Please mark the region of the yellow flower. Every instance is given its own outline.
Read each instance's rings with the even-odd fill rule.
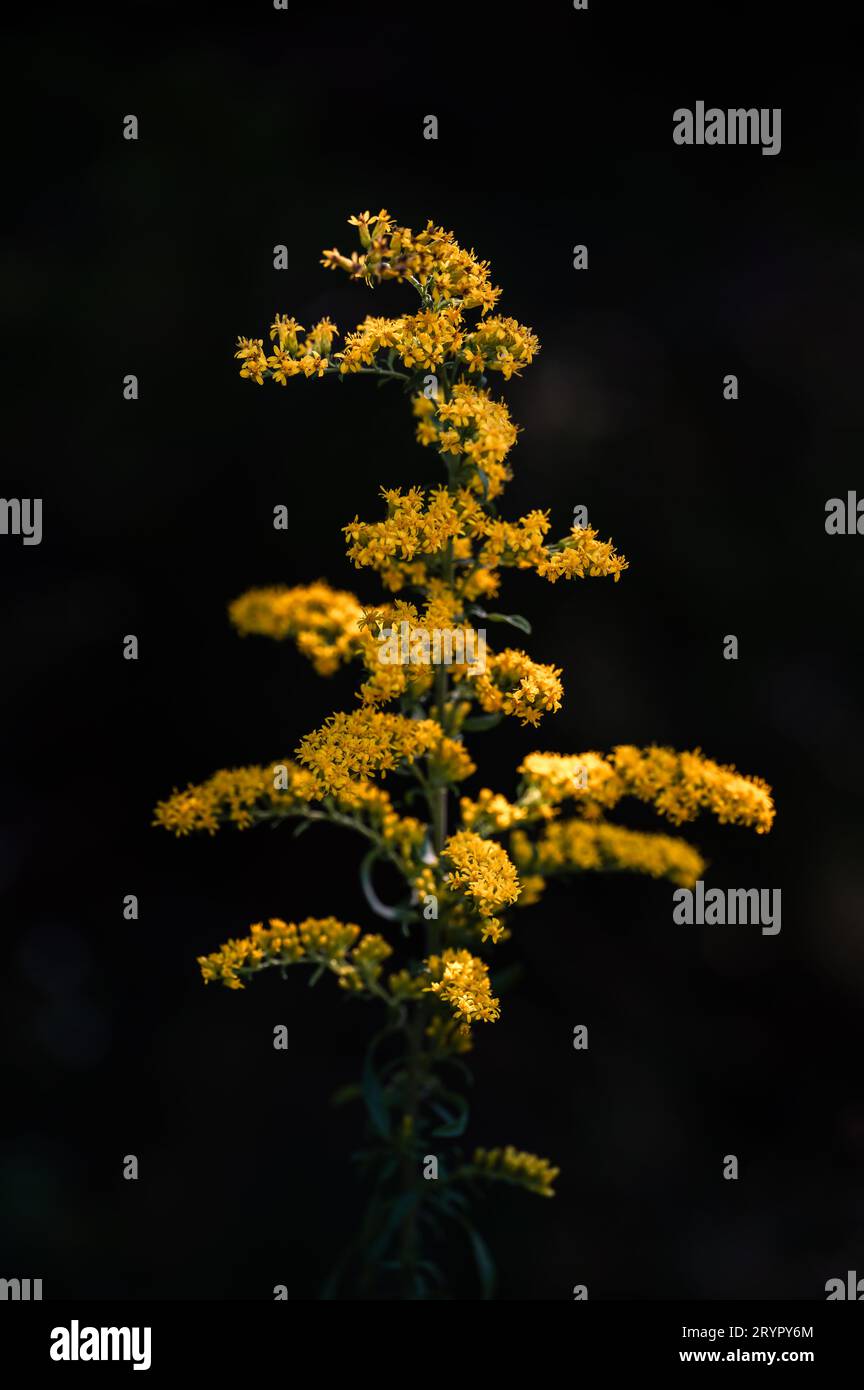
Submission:
[[[387,517],[383,522],[365,523],[357,517],[343,529],[349,543],[347,552],[355,567],[368,566],[387,574],[394,561],[414,561],[419,555],[434,555],[443,550],[449,540],[460,535],[461,523],[456,503],[446,488],[433,489],[429,494],[428,503],[423,489],[412,488],[405,493],[398,489],[382,489],[382,495],[387,504]]]
[[[292,317],[277,313],[270,329],[270,338],[272,342],[278,340],[279,347],[282,351],[287,349],[290,354],[296,355],[298,348],[298,342],[297,337],[298,333],[303,331],[303,327]]]
[[[189,784],[183,792],[175,790],[170,797],[156,805],[153,823],[182,836],[194,831],[206,830],[213,835],[221,823],[232,822],[242,829],[274,810],[285,812],[304,805],[317,796],[315,779],[310,773],[290,762],[285,761],[263,766],[253,766],[219,771],[201,784]]]
[[[546,880],[539,874],[523,874],[521,878],[522,890],[517,906],[521,909],[535,905],[541,899],[546,886]]]
[[[380,239],[390,228],[392,222],[384,208],[376,215],[371,217],[368,210],[356,216],[352,215],[348,219],[349,224],[357,227],[362,245],[367,248],[371,247],[373,231]]]
[[[769,785],[760,778],[741,775],[734,767],[724,766],[704,757],[700,750],[680,753],[674,750],[655,746],[644,749],[620,744],[607,759],[594,751],[573,757],[538,752],[526,756],[519,768],[525,778],[520,804],[527,808],[540,803],[552,808],[568,798],[580,803],[586,815],[595,816],[628,795],[651,804],[676,825],[692,820],[703,810],[713,813],[720,822],[752,826],[759,834],[769,831],[776,813]]]
[[[455,1018],[445,1018],[435,1014],[425,1031],[425,1035],[430,1040],[432,1057],[445,1057],[455,1055],[463,1055],[473,1050],[473,1043],[469,1030]]]
[[[476,770],[476,766],[471,758],[465,745],[460,741],[444,735],[430,754],[434,773],[437,779],[446,782],[459,782],[472,775]]]
[[[450,886],[458,889],[471,899],[482,917],[488,920],[484,934],[497,940],[501,927],[494,914],[499,909],[517,900],[520,890],[519,880],[514,866],[503,847],[493,841],[485,840],[471,830],[461,830],[451,836],[444,845],[443,855],[453,867],[446,880]]]
[[[378,982],[382,974],[383,962],[393,954],[392,948],[380,934],[370,933],[363,935],[350,954],[349,970],[341,975],[340,984],[345,988],[355,992],[362,992],[369,989]]]
[[[563,691],[560,679],[561,669],[535,662],[526,653],[513,649],[507,649],[496,655],[487,655],[486,670],[471,677],[479,702],[485,711],[516,715],[523,724],[537,725],[544,712],[554,712],[560,709]]]
[[[303,739],[294,763],[224,771],[159,803],[155,821],[179,834],[288,816],[333,822],[359,830],[401,875],[412,899],[403,930],[435,899],[437,953],[420,962],[415,952],[382,982],[391,947],[383,937],[331,918],[253,925],[248,936],[199,959],[204,977],[238,990],[255,970],[302,962],[335,975],[344,991],[387,999],[392,1018],[415,1021],[428,1063],[454,1058],[471,1047],[470,1025],[500,1017],[487,966],[472,950],[510,936],[501,919],[510,906],[536,903],[550,877],[581,872],[627,871],[692,887],[707,867],[699,851],[680,839],[609,824],[605,815],[630,795],[679,825],[708,810],[722,821],[770,830],[775,808],[768,785],[695,753],[620,745],[607,754],[530,752],[519,765],[520,783],[512,800],[487,788],[462,799],[459,829],[441,833],[439,795],[454,787],[476,770],[461,733],[494,720],[471,720],[478,710],[515,716],[532,727],[562,704],[561,671],[512,648],[473,662],[458,643],[498,593],[503,569],[531,570],[546,580],[621,576],[629,562],[591,526],[575,527],[562,539],[549,541],[550,515],[537,507],[512,521],[499,516],[498,499],[512,476],[509,456],[519,436],[506,404],[486,389],[493,372],[509,382],[535,360],[540,344],[532,329],[498,312],[489,266],[432,221],[415,233],[382,209],[350,216],[359,244],[354,251],[324,250],[321,263],[373,286],[387,281],[412,286],[420,306],[394,317],[366,315],[336,349],[337,328],[325,317],[308,332],[288,314],[275,315],[266,349],[262,338],[239,338],[236,353],[241,376],[258,382],[366,373],[401,380],[412,402],[417,442],[439,453],[440,478],[426,487],[381,488],[386,512],[375,522],[355,518],[343,529],[348,557],[355,567],[373,569],[392,599],[373,609],[327,584],[252,589],[230,605],[237,631],[291,639],[324,676],[357,658],[361,671],[358,710],[333,715]],[[547,1159],[509,1147],[477,1151],[455,1176],[507,1181],[551,1197],[558,1171]],[[434,825],[401,812],[375,779],[397,771],[414,784],[403,800],[407,809],[427,802]],[[421,1136],[412,1102],[393,1130],[406,1150]],[[493,836],[508,835],[510,854]]]
[[[468,490],[491,500],[498,496],[512,475],[505,463],[506,456],[516,442],[517,432],[505,403],[494,401],[488,392],[465,382],[456,382],[448,399],[430,400],[421,395],[414,397],[414,409],[420,420],[417,430],[418,441],[425,445],[434,444],[441,452],[461,458],[470,470],[467,482]]]
[[[305,339],[302,350],[303,355],[317,356],[325,359],[329,357],[333,341],[338,334],[338,329],[326,315],[314,325]]]
[[[545,814],[551,814],[553,808],[569,798],[584,804],[586,813],[596,814],[598,808],[615,806],[622,794],[621,783],[612,765],[599,753],[589,752],[574,756],[535,752],[526,756],[518,768],[524,779],[520,804],[527,811],[537,810]]]
[[[521,806],[511,803],[501,795],[484,788],[478,794],[476,801],[463,797],[460,804],[463,824],[468,829],[487,828],[491,830],[508,830],[526,818],[527,813]]]
[[[356,992],[364,990],[375,984],[381,973],[381,962],[393,953],[388,944],[377,934],[361,936],[359,926],[329,917],[324,919],[308,918],[299,924],[287,923],[278,918],[270,919],[266,929],[260,922],[250,927],[249,937],[227,941],[216,952],[197,958],[205,983],[219,982],[234,990],[245,988],[243,978],[265,968],[302,963],[323,966],[338,977],[342,986]]]
[[[288,380],[300,374],[301,370],[300,363],[281,348],[276,347],[266,361],[266,365],[270,369],[273,380],[278,384],[287,385]]]
[[[547,512],[535,510],[513,523],[489,518],[483,515],[477,519],[474,533],[485,538],[479,557],[481,565],[492,567],[505,566],[523,569],[536,567],[545,553],[544,538],[550,526]]]
[[[530,364],[539,349],[539,343],[535,334],[512,318],[486,317],[476,331],[465,338],[463,350],[463,359],[470,372],[501,371],[506,381],[515,375],[520,375],[523,367]]]
[[[293,587],[279,586],[249,590],[229,605],[230,620],[241,634],[260,634],[278,639],[293,638],[300,652],[311,660],[319,675],[330,675],[361,650],[360,626],[364,611],[353,594],[331,588],[321,580],[313,585]]]
[[[323,375],[330,365],[329,356],[333,340],[338,331],[329,318],[320,319],[301,344],[297,337],[304,329],[295,319],[278,313],[268,333],[275,347],[269,357],[264,354],[262,340],[238,339],[239,351],[234,355],[245,360],[240,376],[252,376],[261,384],[263,371],[267,371],[274,381],[284,386],[290,378],[300,375]]]
[[[551,1197],[555,1195],[553,1185],[560,1172],[559,1168],[553,1166],[546,1160],[535,1155],[507,1146],[490,1150],[477,1148],[473,1156],[473,1164],[479,1175],[485,1178],[505,1180],[523,1187],[537,1195]]]
[[[378,354],[394,351],[406,368],[412,371],[431,370],[458,354],[462,341],[461,313],[455,308],[448,308],[438,312],[427,310],[393,319],[385,319],[369,316],[346,338],[345,349],[336,355],[342,374],[348,374],[372,366]]]
[[[721,765],[704,757],[700,750],[681,753],[661,747],[643,749],[621,744],[613,750],[611,761],[625,793],[654,804],[658,811],[676,824],[694,819],[701,810],[709,810],[720,822],[751,826],[760,834],[771,830],[775,812],[770,786],[760,778],[742,776],[734,767]]]
[[[366,705],[350,714],[340,713],[330,716],[322,727],[303,738],[296,756],[313,773],[320,795],[337,792],[356,778],[367,779],[372,773],[384,773],[426,754],[438,745],[442,735],[441,726],[431,719],[411,720],[401,715],[382,712]]]
[[[611,541],[601,542],[597,540],[597,532],[591,527],[581,528],[573,527],[569,537],[559,544],[561,548],[551,548],[545,551],[535,564],[537,574],[553,583],[559,578],[611,576],[617,584],[622,572],[630,566],[625,558],[617,554]]]
[[[343,268],[353,279],[364,279],[369,283],[386,280],[411,281],[420,285],[435,309],[454,304],[466,309],[479,307],[484,314],[495,305],[501,292],[490,284],[488,264],[477,260],[473,253],[464,251],[451,234],[429,221],[423,231],[415,234],[410,228],[396,226],[385,209],[371,220],[366,212],[349,220],[359,231],[363,253],[352,252],[348,258],[336,249],[325,251],[321,259],[326,268]]]
[[[440,955],[429,956],[426,964],[433,981],[426,988],[451,1006],[455,1017],[466,1026],[477,1021],[496,1021],[500,1016],[499,1000],[492,995],[488,967],[483,961],[466,950],[447,949]]]
[[[192,784],[156,805],[154,823],[181,836],[204,829],[213,835],[220,825],[232,823],[242,830],[261,821],[287,816],[301,817],[313,810],[317,816],[330,814],[319,807],[323,789],[314,774],[290,762],[220,771],[201,784]],[[331,791],[328,803],[338,815],[346,816],[374,831],[409,875],[415,874],[426,836],[426,826],[414,817],[399,816],[387,791],[363,779],[347,778],[338,788]]]
[[[427,974],[414,974],[406,968],[399,971],[391,973],[388,978],[387,984],[393,998],[399,1000],[418,1000],[427,990]]]
[[[516,830],[511,837],[510,848],[521,873],[543,877],[577,871],[633,872],[666,879],[682,887],[692,887],[705,870],[705,861],[696,849],[682,840],[667,835],[640,832],[605,823],[574,819],[549,823],[534,844],[523,830]]]
[[[263,373],[267,368],[267,359],[263,349],[263,340],[238,337],[238,350],[235,354],[235,358],[241,359],[243,364],[240,370],[241,377],[252,379],[259,384],[263,384]]]

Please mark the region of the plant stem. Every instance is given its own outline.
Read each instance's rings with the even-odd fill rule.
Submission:
[[[425,999],[417,1008],[408,1028],[407,1082],[403,1129],[402,1191],[405,1196],[413,1195],[420,1181],[415,1150],[415,1134],[419,1105],[421,1031],[425,1012]],[[418,1256],[418,1198],[407,1211],[402,1225],[400,1254],[403,1297],[411,1301],[415,1296],[415,1279]]]
[[[403,1296],[407,1299],[415,1298],[419,1236],[418,1223],[420,1195],[416,1189],[421,1181],[415,1139],[417,1132],[421,1085],[424,1067],[423,1041],[431,1012],[431,1000],[427,994],[416,1005],[408,1030],[407,1070],[403,1133],[402,1190],[405,1196],[417,1193],[417,1198],[406,1213],[402,1227],[400,1252]],[[446,783],[438,781],[432,776],[427,786],[427,800],[432,824],[435,854],[440,856],[447,838],[448,822],[448,791]],[[435,703],[438,722],[445,731],[447,727],[448,672],[443,662],[437,666],[435,677]],[[426,956],[440,954],[443,942],[442,924],[435,917],[427,921]],[[445,582],[453,586],[453,545],[451,539],[447,544],[443,567]]]

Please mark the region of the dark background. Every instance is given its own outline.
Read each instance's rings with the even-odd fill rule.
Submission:
[[[355,841],[334,831],[229,833],[178,842],[149,826],[155,800],[217,768],[284,757],[331,709],[352,708],[355,672],[322,683],[291,647],[235,637],[225,605],[248,586],[324,578],[375,600],[374,575],[349,568],[339,528],[356,515],[376,517],[378,486],[436,482],[436,455],[415,445],[408,402],[363,380],[259,388],[236,377],[235,336],[264,336],[276,310],[341,327],[412,302],[411,291],[363,289],[318,266],[321,247],[355,245],[348,214],[384,205],[409,226],[433,217],[491,261],[503,311],[534,327],[543,351],[522,379],[502,388],[521,427],[507,514],[548,506],[560,535],[578,503],[632,563],[620,584],[509,578],[500,607],[533,618],[532,655],[564,666],[566,706],[535,733],[512,723],[475,742],[485,785],[512,792],[515,764],[532,748],[568,751],[659,741],[734,763],[774,785],[779,817],[769,838],[703,821],[683,832],[710,857],[712,885],[782,888],[783,931],[673,925],[669,884],[588,876],[520,916],[499,960],[525,966],[496,1026],[477,1030],[471,1144],[511,1143],[550,1157],[563,1169],[554,1203],[495,1189],[481,1216],[509,1299],[567,1299],[578,1282],[596,1299],[822,1299],[826,1279],[864,1267],[862,738],[860,609],[864,538],[825,535],[825,500],[864,487],[861,459],[860,83],[815,51],[813,24],[790,55],[772,21],[729,30],[721,13],[680,21],[648,9],[628,20],[593,3],[588,15],[560,3],[512,13],[487,5],[429,11],[412,25],[338,7],[309,15],[250,5],[230,13],[125,5],[108,28],[60,17],[9,38],[9,62],[27,97],[6,129],[15,221],[3,244],[11,358],[3,495],[44,497],[43,544],[0,538],[5,617],[0,871],[3,886],[2,1275],[43,1278],[46,1296],[270,1299],[274,1283],[311,1299],[357,1219],[362,1193],[350,1165],[360,1117],[327,1101],[358,1070],[371,1016],[330,989],[264,977],[241,995],[202,987],[195,958],[262,917],[337,914],[373,928],[357,887]],[[782,152],[673,146],[671,111],[696,103],[783,108]],[[573,244],[588,244],[590,271],[572,270]],[[121,659],[125,633],[139,636],[139,662]],[[126,893],[140,896],[140,921],[122,920]],[[289,1052],[272,1050],[274,1024],[288,1024]],[[122,400],[122,378],[137,373],[141,399]],[[740,660],[722,659],[724,634],[739,635]],[[272,270],[274,244],[288,244],[290,269]],[[722,377],[735,372],[741,399],[723,401]],[[588,1053],[571,1048],[577,1022],[590,1028]],[[739,1182],[721,1178],[726,1153],[739,1156]],[[289,507],[288,535],[271,528],[278,503]],[[121,139],[127,113],[140,120],[138,143]],[[138,1183],[121,1178],[127,1153],[140,1160]],[[421,138],[427,113],[441,122],[438,142]],[[456,1273],[457,1294],[473,1296],[468,1268]]]

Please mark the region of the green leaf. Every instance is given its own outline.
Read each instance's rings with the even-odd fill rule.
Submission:
[[[394,1030],[388,1027],[373,1038],[367,1050],[362,1071],[362,1092],[373,1128],[379,1136],[386,1139],[390,1137],[390,1123],[386,1098],[375,1068],[375,1053],[379,1044]]]
[[[362,888],[368,904],[376,915],[387,921],[401,921],[407,916],[414,916],[413,911],[408,903],[391,907],[383,903],[378,896],[372,882],[372,867],[381,857],[381,850],[375,846],[363,859],[360,869],[360,876]]]
[[[493,1298],[496,1281],[496,1272],[493,1259],[486,1243],[470,1222],[464,1218],[458,1218],[468,1234],[480,1280],[481,1290],[481,1296],[485,1301]]]
[[[378,1237],[370,1247],[368,1257],[370,1261],[378,1261],[387,1250],[393,1237],[401,1225],[404,1218],[416,1204],[421,1194],[417,1189],[410,1192],[403,1193],[392,1202],[390,1212]]]
[[[451,1187],[446,1187],[435,1192],[431,1195],[439,1211],[458,1220],[458,1213],[454,1209],[463,1209],[468,1207],[468,1201],[464,1194]]]
[[[495,727],[500,723],[503,717],[502,713],[500,711],[491,713],[468,717],[461,726],[464,731],[471,732],[483,732]]]
[[[435,1100],[430,1102],[431,1108],[444,1120],[443,1124],[432,1130],[432,1134],[437,1137],[460,1137],[466,1128],[470,1112],[470,1108],[467,1099],[459,1094],[440,1087],[437,1093],[448,1103],[442,1104]]]
[[[497,613],[485,613],[485,618],[491,622],[507,624],[529,635],[533,632],[530,622],[523,616],[519,614],[513,614],[509,615]]]
[[[427,1273],[434,1282],[440,1285],[444,1284],[444,1276],[439,1266],[433,1262],[425,1259],[418,1260],[417,1267]]]

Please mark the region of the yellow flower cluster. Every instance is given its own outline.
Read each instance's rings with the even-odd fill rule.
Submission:
[[[444,581],[432,578],[427,585],[427,600],[423,615],[422,626],[428,631],[441,630],[462,626],[461,621],[463,614],[463,601]]]
[[[490,1150],[477,1148],[473,1156],[473,1164],[482,1177],[510,1181],[538,1195],[552,1198],[555,1194],[553,1184],[560,1172],[559,1168],[553,1166],[546,1160],[535,1155],[507,1146]]]
[[[362,250],[347,257],[335,249],[323,252],[322,264],[326,267],[344,269],[354,279],[364,279],[369,283],[387,280],[412,281],[431,299],[434,309],[457,303],[464,309],[479,308],[483,314],[494,308],[501,291],[490,284],[488,263],[478,261],[474,253],[463,251],[451,233],[437,226],[430,220],[422,231],[415,234],[410,228],[396,226],[386,210],[371,216],[368,211],[348,219],[349,223],[357,227]]]
[[[389,975],[387,983],[392,997],[397,1000],[419,1000],[427,990],[427,975],[425,971],[421,974],[412,973],[409,969],[404,968]]]
[[[154,815],[154,824],[181,836],[204,829],[213,835],[221,823],[232,822],[242,829],[252,824],[253,820],[274,810],[286,811],[315,799],[317,795],[315,779],[310,773],[290,762],[284,761],[266,765],[220,770],[201,784],[189,784],[183,792],[174,791],[171,797],[158,803]]]
[[[581,528],[573,527],[569,537],[560,543],[561,548],[550,548],[535,566],[538,575],[554,583],[560,578],[611,577],[617,584],[621,573],[630,566],[624,557],[617,554],[612,541],[602,542],[597,539],[597,532],[591,527]]]
[[[301,963],[324,966],[338,976],[343,987],[357,991],[367,988],[380,977],[384,960],[392,954],[392,947],[378,934],[362,935],[358,926],[329,917],[324,919],[308,918],[299,924],[287,923],[277,918],[270,919],[266,928],[260,923],[253,924],[247,937],[228,941],[217,951],[198,959],[205,983],[218,982],[233,990],[245,988],[242,978],[272,966],[285,966]]]
[[[241,635],[258,634],[278,639],[293,638],[299,651],[310,660],[318,674],[328,676],[358,653],[361,645],[360,623],[363,617],[363,609],[353,594],[332,588],[320,580],[312,585],[295,587],[277,586],[249,590],[229,605],[230,620]]]
[[[522,890],[518,904],[520,909],[532,906],[539,902],[545,890],[546,882],[544,878],[537,874],[523,874],[521,878]]]
[[[453,783],[464,780],[476,771],[476,766],[463,742],[444,735],[430,753],[431,768],[435,781]]]
[[[506,649],[499,654],[487,656],[486,669],[471,677],[478,701],[485,711],[516,715],[523,724],[537,725],[545,712],[560,710],[563,693],[560,677],[561,671],[553,666],[535,662],[524,652],[514,649]]]
[[[332,794],[337,810],[347,814],[357,816],[379,834],[386,844],[404,861],[405,865],[413,867],[414,857],[422,848],[425,838],[425,826],[417,818],[400,816],[394,807],[389,793],[373,783],[361,780],[351,780]]]
[[[278,313],[269,333],[273,344],[271,355],[267,356],[262,339],[238,338],[235,358],[242,360],[240,375],[262,384],[265,374],[281,385],[286,385],[289,378],[301,375],[307,377],[324,375],[330,365],[330,355],[333,339],[338,332],[328,317],[319,321],[301,343],[298,336],[304,329],[293,318]]]
[[[372,365],[378,353],[393,351],[405,367],[411,371],[430,370],[459,354],[463,337],[461,315],[458,309],[451,307],[436,313],[428,309],[415,314],[392,319],[368,316],[355,331],[347,335],[344,350],[336,355],[342,375],[354,373]]]
[[[347,969],[338,969],[340,986],[355,992],[361,992],[378,983],[382,974],[383,964],[393,953],[393,948],[379,933],[365,933],[350,953]]]
[[[417,438],[422,445],[433,445],[442,453],[457,457],[469,466],[468,487],[473,491],[491,500],[498,496],[513,474],[504,462],[517,437],[517,428],[512,421],[505,403],[493,400],[488,391],[477,388],[467,382],[456,382],[448,398],[431,399],[421,394],[414,397],[414,413],[418,417]]]
[[[448,885],[465,893],[474,903],[482,919],[482,939],[497,941],[501,934],[501,925],[494,913],[519,898],[520,886],[515,867],[503,847],[492,841],[485,840],[471,830],[463,830],[457,832],[445,842],[443,855],[454,868],[445,878]]]
[[[493,792],[485,787],[478,793],[476,801],[466,797],[461,798],[460,806],[463,825],[468,829],[486,828],[498,831],[508,830],[526,819],[529,813],[521,806],[510,802],[502,795]]]
[[[485,538],[479,557],[480,564],[491,567],[503,566],[522,568],[535,568],[542,562],[546,552],[543,541],[550,525],[547,513],[538,509],[531,512],[514,523],[492,518],[483,513],[477,519],[475,533]]]
[[[542,877],[574,871],[628,871],[666,879],[682,887],[692,887],[707,866],[697,850],[682,840],[665,835],[639,832],[602,822],[597,823],[574,819],[550,823],[536,842],[532,844],[523,830],[516,830],[511,837],[511,850],[521,872]]]
[[[602,755],[592,751],[574,756],[535,752],[526,756],[517,769],[523,776],[523,786],[520,804],[527,807],[534,807],[549,815],[563,801],[571,799],[584,803],[586,813],[597,814],[600,807],[613,807],[622,796],[622,788],[614,768]]]
[[[430,1050],[433,1057],[443,1057],[455,1055],[463,1055],[473,1050],[473,1043],[469,1030],[455,1017],[445,1018],[439,1015],[434,1015],[424,1033],[430,1043]]]
[[[486,373],[491,370],[500,371],[506,380],[520,374],[523,367],[529,365],[539,350],[539,341],[533,332],[512,318],[489,317],[482,320],[476,331],[465,337],[462,349],[462,359],[470,372]]]
[[[613,807],[626,795],[651,804],[676,825],[692,820],[703,810],[713,813],[720,822],[754,827],[759,834],[769,831],[773,822],[775,810],[770,787],[760,778],[741,775],[734,767],[724,766],[704,757],[700,751],[684,752],[653,746],[643,749],[628,745],[618,745],[607,759],[593,752],[572,756],[536,753],[526,756],[519,769],[524,775],[523,805],[538,797],[551,806],[570,798],[582,804],[587,815]]]
[[[710,811],[720,822],[751,826],[760,834],[769,831],[773,823],[775,812],[770,786],[760,778],[743,776],[734,767],[721,765],[704,757],[700,750],[680,753],[661,747],[638,748],[622,744],[614,749],[611,760],[625,793],[652,804],[675,825],[692,820],[703,810]]]
[[[382,712],[370,706],[364,706],[354,712],[332,714],[319,729],[309,734],[302,740],[296,756],[313,774],[319,796],[338,792],[356,779],[366,780],[372,774],[389,772],[404,762],[411,762],[437,748],[442,737],[441,725],[430,719],[412,720],[398,714]]]
[[[500,1001],[492,995],[487,964],[466,950],[448,948],[443,954],[430,956],[426,963],[433,982],[426,987],[426,992],[432,992],[451,1006],[455,1017],[466,1027],[477,1021],[492,1022],[500,1017]]]
[[[223,824],[232,823],[242,830],[263,819],[292,814],[300,817],[322,798],[322,789],[313,773],[290,762],[219,771],[203,783],[190,785],[157,804],[153,823],[180,836],[203,830],[212,834]],[[385,844],[414,872],[415,862],[425,840],[425,826],[414,817],[400,817],[388,793],[370,782],[350,778],[332,794],[337,812],[357,817],[380,835]],[[446,739],[436,746],[445,762],[454,757]]]
[[[365,523],[357,517],[343,529],[348,541],[348,556],[357,568],[365,566],[378,570],[389,588],[396,590],[406,582],[407,577],[401,562],[413,562],[418,556],[439,554],[446,546],[448,541],[460,534],[461,524],[455,500],[445,487],[432,490],[427,498],[423,489],[411,488],[405,493],[397,489],[382,489],[382,495],[387,504],[387,517],[383,522]]]
[[[412,694],[416,702],[428,691],[433,678],[431,669],[383,663],[377,660],[377,643],[374,649],[370,646],[364,654],[369,674],[358,690],[359,698],[366,704],[374,706],[386,704],[407,694]]]

